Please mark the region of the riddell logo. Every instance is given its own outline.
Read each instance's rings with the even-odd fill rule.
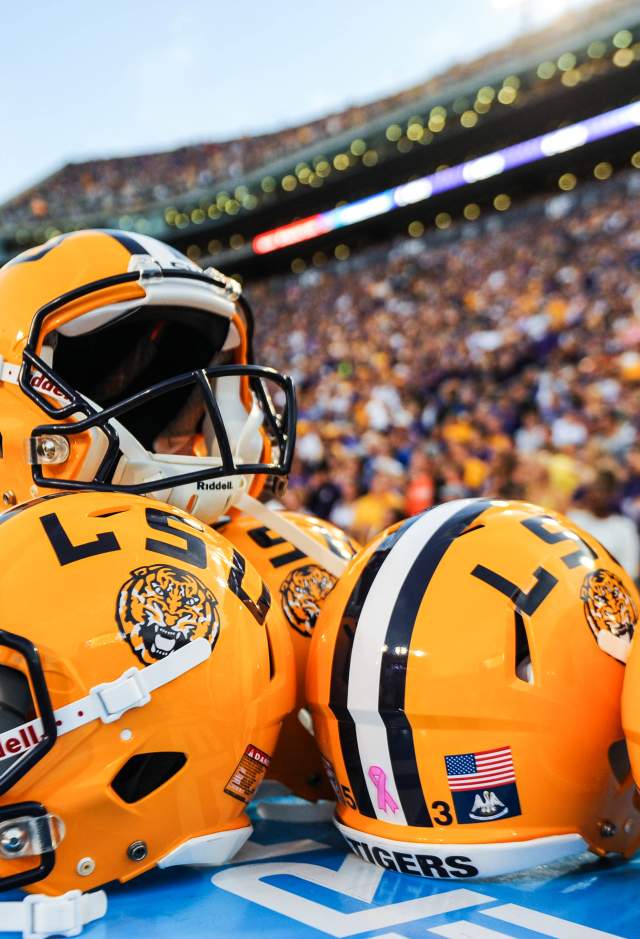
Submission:
[[[6,759],[20,754],[31,749],[38,744],[40,739],[37,734],[33,724],[28,724],[12,732],[6,733],[0,736],[0,760]]]
[[[56,384],[46,377],[39,371],[35,371],[31,376],[29,383],[31,387],[49,396],[63,402],[68,403],[69,399],[67,397]]]
[[[197,481],[197,491],[211,491],[232,490],[233,488],[232,482],[230,480],[225,482],[211,482]]]

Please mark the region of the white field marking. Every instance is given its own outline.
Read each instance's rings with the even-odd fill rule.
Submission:
[[[462,888],[402,902],[371,906],[367,909],[351,913],[344,913],[264,881],[278,875],[300,878],[305,883],[310,883],[362,901],[365,892],[362,877],[367,876],[352,863],[375,870],[372,865],[347,857],[339,870],[335,871],[318,865],[276,862],[228,868],[213,875],[211,881],[214,886],[310,927],[340,939],[360,933],[394,927],[418,920],[480,905],[496,899],[480,892]],[[371,876],[366,892],[373,897],[377,884]]]
[[[234,856],[233,863],[241,863],[257,861],[298,854],[306,852],[326,849],[331,846],[311,839],[300,839],[266,845],[258,844],[252,840],[245,843],[241,850]]]
[[[466,920],[461,920],[454,923],[450,923],[439,926],[432,927],[428,930],[429,934],[433,934],[444,937],[447,939],[508,939],[505,933],[493,930]]]
[[[551,939],[621,939],[621,937],[601,930],[567,921],[552,915],[529,909],[513,904],[504,904],[504,905],[481,911],[485,915],[490,916],[507,923],[536,931]]]

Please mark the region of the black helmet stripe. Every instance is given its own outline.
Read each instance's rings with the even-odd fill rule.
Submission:
[[[110,236],[133,255],[148,255],[149,253],[130,233],[119,230],[103,229],[104,233]]]
[[[380,672],[378,709],[386,728],[392,771],[408,825],[424,826],[432,823],[418,772],[412,728],[405,711],[407,667],[413,631],[419,609],[436,569],[453,541],[481,514],[491,505],[490,501],[478,500],[463,508],[447,521],[428,539],[410,568],[399,590],[387,628]]]
[[[454,539],[491,505],[490,501],[477,499],[455,504],[446,504],[407,521],[381,543],[362,572],[345,608],[334,651],[329,706],[338,719],[341,747],[350,786],[361,813],[370,817],[409,825],[429,827],[433,824],[418,771],[412,727],[404,710],[408,661],[413,631],[418,611],[437,567]],[[373,770],[383,771],[397,797],[401,811],[383,809],[373,804],[372,795],[376,788],[369,785]],[[372,714],[378,713],[378,723],[365,723],[357,716],[360,709]],[[371,674],[371,668],[382,647],[380,674]],[[365,625],[369,627],[361,636],[358,632]]]
[[[62,242],[65,238],[69,237],[70,232],[66,234],[61,234],[49,240],[44,244],[38,250],[28,254],[26,252],[19,255],[7,262],[5,267],[21,264],[35,262],[43,258]]]
[[[407,520],[378,546],[361,574],[352,591],[344,611],[336,640],[333,659],[329,705],[338,721],[341,748],[352,792],[362,814],[375,818],[376,814],[370,798],[358,749],[354,721],[347,707],[350,665],[354,639],[362,609],[371,587],[385,559],[406,530],[417,520],[417,516]]]

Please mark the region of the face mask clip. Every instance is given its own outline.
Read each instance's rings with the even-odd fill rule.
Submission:
[[[203,272],[208,276],[222,288],[227,298],[234,302],[239,300],[242,290],[240,283],[236,280],[224,274],[214,267],[209,267]]]
[[[162,278],[164,275],[160,264],[150,256],[137,254],[131,257],[128,267],[129,272],[139,272],[142,281]]]
[[[38,811],[35,815],[24,815],[16,814],[0,822],[0,858],[10,860],[27,857],[35,857],[55,851],[63,839],[65,832],[64,824],[59,817],[50,813],[42,814]],[[19,806],[15,805],[10,807],[12,813],[19,813]]]
[[[29,857],[39,857],[39,862],[35,867],[17,871],[0,879],[0,891],[21,888],[41,880],[50,874],[55,865],[55,850],[64,836],[64,825],[60,819],[50,814],[42,804],[35,802],[22,802],[0,807],[0,860],[18,860]]]
[[[31,436],[27,442],[27,462],[31,465],[39,464],[44,465],[64,464],[70,456],[70,447],[67,439],[61,435],[52,434],[48,436]]]

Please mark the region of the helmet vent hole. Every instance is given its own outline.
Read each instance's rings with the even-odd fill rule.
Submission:
[[[517,678],[532,685],[534,679],[528,637],[523,618],[519,611],[515,611],[515,671]]]
[[[131,507],[129,506],[122,506],[103,511],[98,511],[89,513],[89,517],[94,518],[107,518],[115,515],[122,514],[129,511]]]
[[[484,523],[480,523],[469,527],[466,529],[457,536],[459,538],[463,536],[481,529],[485,527]]]
[[[272,681],[275,676],[275,664],[273,651],[269,629],[265,623],[265,632],[267,647],[269,662],[269,680]]]
[[[618,783],[622,785],[629,776],[631,769],[626,741],[623,738],[611,744],[608,751],[608,758],[611,769]]]
[[[131,804],[139,801],[149,795],[173,777],[188,762],[185,753],[175,752],[153,752],[155,753],[138,754],[130,758],[122,767],[112,781],[111,786],[114,791],[124,802]]]

